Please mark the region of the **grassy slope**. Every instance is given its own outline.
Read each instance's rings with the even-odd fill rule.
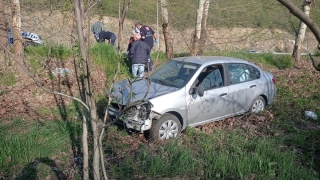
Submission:
[[[248,28],[252,27],[267,28],[275,28],[287,30],[289,32],[294,32],[293,27],[298,28],[298,24],[299,22],[288,10],[275,0],[270,1],[266,0],[257,0],[253,1],[249,0],[245,0],[229,1],[219,0],[217,1],[212,1],[209,9],[208,24],[218,28],[221,27],[244,27]],[[168,1],[168,10],[170,17],[170,22],[172,27],[177,29],[194,26],[196,18],[197,1],[193,0],[176,0],[174,1]],[[142,3],[139,1],[132,1],[127,16],[128,19],[132,19],[140,21],[146,24],[152,23],[156,23],[157,19],[157,8],[156,0],[150,0]],[[116,1],[102,0],[96,11],[97,14],[118,17],[118,2]],[[314,2],[310,15],[316,22],[320,22],[320,5]],[[301,0],[292,0],[299,8],[302,4]],[[158,19],[162,19],[160,15]]]
[[[320,166],[319,151],[320,147],[319,138],[320,133],[318,121],[307,119],[303,114],[305,110],[312,110],[320,114],[319,103],[320,93],[317,88],[320,80],[319,73],[310,68],[294,69],[289,56],[279,56],[267,54],[231,53],[223,52],[216,55],[232,56],[250,60],[271,71],[276,75],[278,91],[275,102],[262,115],[254,116],[244,115],[196,128],[188,128],[179,139],[166,142],[148,142],[138,134],[129,134],[125,131],[114,126],[109,127],[105,139],[105,154],[108,162],[107,167],[109,177],[117,179],[148,179],[161,178],[194,179],[198,178],[205,179],[319,179]],[[29,179],[68,176],[79,176],[81,155],[79,152],[81,128],[80,124],[81,116],[72,103],[67,109],[70,119],[51,122],[40,123],[36,121],[25,121],[17,119],[10,121],[1,121],[0,137],[3,139],[0,143],[0,175],[12,179],[16,177],[20,179]],[[96,63],[107,71],[110,67],[105,62],[115,58],[106,46],[94,46],[93,50]],[[42,114],[55,114],[59,117],[59,111],[52,109],[41,109]],[[123,65],[122,74],[125,75],[130,72]],[[69,52],[69,50],[61,51],[60,56]]]

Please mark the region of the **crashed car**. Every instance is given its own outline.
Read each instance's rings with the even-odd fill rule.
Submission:
[[[35,33],[31,32],[21,31],[21,35],[24,40],[24,45],[26,46],[28,46],[33,45],[31,46],[40,45],[44,45],[44,41],[42,40],[41,36]],[[9,28],[8,31],[8,39],[10,44],[13,44],[14,42],[13,33],[12,28]]]
[[[254,64],[244,60],[229,57],[209,56],[200,56],[198,57],[182,57],[173,59],[168,61],[154,71],[149,78],[139,79],[135,81],[124,80],[117,83],[113,86],[112,96],[116,99],[108,109],[108,114],[111,119],[116,120],[122,120],[125,125],[128,129],[133,129],[141,132],[148,131],[151,139],[160,139],[165,140],[178,137],[182,130],[188,127],[192,127],[223,119],[248,112],[253,113],[257,113],[264,110],[265,106],[273,102],[276,94],[276,80],[273,74],[265,71]]]

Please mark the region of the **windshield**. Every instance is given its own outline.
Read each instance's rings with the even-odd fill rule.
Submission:
[[[199,67],[199,65],[191,63],[188,63],[180,61],[170,60],[164,64],[154,72],[151,76],[151,81],[155,83],[167,86],[180,88],[184,86],[191,78]]]

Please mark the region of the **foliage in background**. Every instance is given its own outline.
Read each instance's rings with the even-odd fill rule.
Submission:
[[[279,69],[285,69],[293,67],[293,61],[290,55],[281,55],[269,53],[257,53],[237,52],[206,52],[206,55],[222,56],[233,57],[242,59],[247,60],[251,62],[263,64],[268,66],[269,67],[276,67]]]

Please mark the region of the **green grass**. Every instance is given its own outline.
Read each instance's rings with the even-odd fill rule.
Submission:
[[[279,69],[285,69],[293,67],[293,61],[290,55],[280,55],[268,53],[261,53],[257,54],[255,53],[239,52],[206,52],[205,56],[206,55],[210,55],[223,56],[233,57],[242,59],[250,61],[255,63],[259,63],[265,65],[269,67],[275,67]]]
[[[211,2],[210,5],[207,22],[208,26],[219,28],[224,27],[230,28],[237,27],[253,28],[282,29],[292,33],[294,32],[294,28],[298,28],[299,24],[299,20],[295,17],[282,5],[276,1],[255,0],[257,1],[237,0],[239,1],[220,1],[216,3]],[[172,1],[167,1],[167,5],[170,22],[170,26],[176,29],[182,30],[186,28],[194,28],[196,21],[196,10],[198,5],[198,1],[192,0],[176,0]],[[156,24],[157,20],[157,0],[150,0],[143,3],[143,7],[140,2],[133,1],[130,5],[127,14],[127,18],[136,21],[140,21],[144,24]],[[102,0],[94,9],[95,15],[102,15],[118,17],[118,1]],[[309,15],[314,19],[315,22],[319,22],[320,16],[318,4],[314,4]],[[299,0],[291,0],[298,7],[302,7],[302,2]],[[122,9],[123,2],[121,2],[121,7]],[[160,16],[161,11],[159,10],[159,18]],[[160,2],[158,5],[160,9]]]
[[[14,85],[17,81],[17,78],[16,78],[14,73],[11,71],[7,72],[9,73],[3,74],[5,73],[0,73],[0,85],[5,86],[10,86]]]
[[[97,66],[102,68],[104,71],[109,82],[112,80],[117,69],[118,63],[118,59],[119,59],[116,51],[113,46],[108,45],[103,43],[96,43],[98,44],[94,44],[92,48],[91,47],[92,60]],[[131,74],[131,61],[127,59],[125,54],[121,54],[120,65],[120,71],[118,75],[117,80],[123,79],[125,78],[132,77]],[[166,55],[162,52],[159,53],[155,52],[150,55],[153,60],[155,67],[166,60]]]
[[[104,43],[96,43],[91,49],[91,54],[92,54],[91,58],[92,60],[96,65],[104,70],[107,79],[110,83],[113,78],[118,66],[118,56],[116,51],[114,47],[110,45],[108,45]],[[126,77],[129,73],[128,68],[126,65],[126,60],[127,62],[125,55],[122,55],[122,57],[120,61],[121,62],[120,71],[118,75],[120,79]]]
[[[29,46],[25,48],[25,52],[27,56],[27,57],[40,58],[57,58],[61,60],[64,60],[72,56],[72,52],[71,48],[63,45],[59,45],[55,46],[46,45],[44,46]]]
[[[320,147],[318,121],[307,119],[304,115],[304,111],[311,110],[320,115],[320,92],[317,87],[320,83],[319,73],[313,70],[304,69],[298,70],[292,68],[292,61],[289,56],[268,54],[258,54],[242,52],[215,52],[206,54],[241,58],[262,65],[267,68],[282,69],[273,72],[277,79],[277,95],[274,103],[267,108],[268,113],[273,114],[272,123],[265,134],[261,136],[254,135],[240,126],[232,131],[213,127],[214,133],[207,133],[194,128],[187,128],[180,138],[165,142],[145,142],[137,135],[114,126],[107,128],[104,145],[108,177],[116,179],[198,179],[319,179],[320,165],[319,153]],[[1,121],[0,132],[3,141],[0,141],[0,172],[10,179],[15,173],[26,172],[22,179],[35,179],[37,174],[43,178],[53,174],[52,167],[57,166],[63,170],[67,169],[67,158],[73,158],[69,151],[74,144],[80,144],[80,125],[73,121],[81,119],[81,107],[77,102],[69,106],[60,106],[56,108],[48,108],[44,107],[36,110],[41,116],[52,115],[56,121],[46,121],[42,123],[18,119],[10,121]],[[112,78],[118,62],[118,58],[112,46],[97,44],[92,47],[91,53],[93,62],[107,73],[107,78]],[[122,58],[120,78],[130,76],[130,63]],[[160,52],[156,65],[166,60],[165,55]],[[62,155],[61,164],[56,164],[52,157]],[[106,103],[102,96],[96,98],[102,103]],[[35,169],[34,164],[38,160],[42,162]],[[153,53],[151,58],[156,59],[158,53]]]
[[[120,179],[126,179],[134,177],[137,179],[145,178],[154,179],[171,178],[178,177],[184,179],[195,179],[200,177],[204,179],[301,179],[312,179],[316,177],[308,167],[304,167],[296,162],[296,156],[293,150],[283,145],[282,139],[269,137],[249,137],[241,131],[230,132],[222,131],[218,131],[213,134],[208,134],[197,131],[193,128],[189,128],[183,137],[164,143],[154,143],[150,146],[142,145],[136,151],[128,153],[118,161],[112,163],[109,172],[113,178]],[[121,149],[125,151],[131,147],[122,147]]]
[[[47,164],[47,166],[52,166],[54,163],[53,155],[60,156],[56,158],[61,161],[66,161],[69,155],[71,146],[71,141],[77,140],[79,135],[80,129],[78,124],[74,122],[52,121],[45,121],[41,123],[25,121],[20,119],[16,119],[9,121],[1,122],[0,131],[1,140],[0,143],[0,172],[5,173],[4,176],[10,177],[14,174],[22,173],[24,175],[19,179],[32,179],[36,178],[35,172],[40,171],[42,175],[46,173],[53,173],[52,167],[46,169],[46,172],[42,171],[45,169],[38,169],[33,165],[37,163]],[[59,164],[63,167],[65,165]],[[59,152],[64,152],[65,154],[61,153]]]

